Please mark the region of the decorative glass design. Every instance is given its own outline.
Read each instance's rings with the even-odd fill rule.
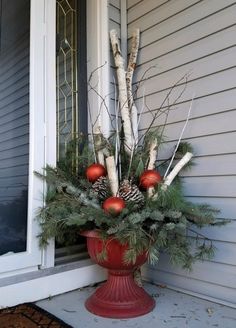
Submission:
[[[78,75],[77,62],[78,49],[77,42],[77,0],[57,0],[57,156],[59,160],[65,153],[69,142],[78,136],[78,82],[77,73]]]

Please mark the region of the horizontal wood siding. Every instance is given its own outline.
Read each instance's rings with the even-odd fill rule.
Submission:
[[[134,28],[139,27],[141,31],[141,43],[136,74],[136,83],[146,73],[143,83],[137,94],[136,104],[141,108],[145,90],[145,101],[148,107],[144,109],[140,125],[141,134],[145,132],[153,117],[153,113],[168,106],[165,98],[168,92],[173,88],[169,99],[171,103],[176,102],[168,118],[164,133],[167,140],[159,155],[159,160],[164,160],[169,157],[184,125],[192,98],[194,99],[191,116],[182,140],[191,142],[195,151],[194,157],[196,165],[189,171],[182,173],[186,196],[188,200],[198,203],[208,203],[222,210],[218,218],[229,218],[233,220],[228,226],[217,228],[205,228],[201,231],[213,240],[217,248],[215,258],[211,261],[195,264],[193,272],[189,273],[178,268],[174,268],[169,264],[168,257],[163,255],[158,266],[146,268],[145,273],[146,277],[156,282],[167,284],[174,287],[235,304],[236,296],[236,147],[236,30],[236,1],[230,0],[127,0],[128,35],[129,39]],[[162,115],[155,120],[154,125],[159,126],[163,125],[166,118]],[[178,80],[177,87],[172,87]]]

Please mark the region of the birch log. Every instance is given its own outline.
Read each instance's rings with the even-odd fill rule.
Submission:
[[[125,149],[128,154],[132,154],[131,153],[134,143],[132,128],[131,119],[128,103],[128,99],[126,81],[126,72],[124,66],[124,60],[121,54],[121,52],[118,37],[116,30],[110,30],[110,37],[112,48],[115,65],[116,67],[118,84],[119,98],[118,96],[120,106],[122,121],[124,133]]]
[[[155,164],[157,156],[157,139],[156,139],[152,141],[150,145],[149,156],[149,162],[147,168],[149,170],[153,170],[155,168]],[[155,196],[156,197],[158,196],[156,192],[155,194],[155,189],[154,187],[150,187],[148,190],[148,197],[150,198]]]
[[[113,196],[118,196],[118,191],[119,187],[118,176],[115,163],[115,159],[114,156],[110,156],[106,158],[106,165],[110,186]]]
[[[193,156],[193,154],[189,152],[187,152],[183,157],[175,166],[173,169],[165,179],[163,185],[163,189],[165,190],[169,186],[180,171],[191,159]]]
[[[97,127],[94,133],[94,142],[95,152],[97,153],[97,157],[98,163],[104,166],[105,163],[104,158],[104,152],[102,148],[102,144],[103,136],[101,132],[101,128],[99,127]]]
[[[149,170],[153,170],[155,168],[155,164],[157,156],[157,139],[156,139],[152,141],[150,145],[149,156],[149,161],[147,169]]]
[[[137,144],[138,140],[138,121],[137,108],[134,102],[132,88],[133,76],[135,67],[136,67],[137,58],[139,46],[140,35],[140,31],[139,29],[135,29],[132,35],[131,43],[131,47],[129,60],[126,77],[127,89],[128,103],[130,111],[132,125],[132,129],[135,145]]]

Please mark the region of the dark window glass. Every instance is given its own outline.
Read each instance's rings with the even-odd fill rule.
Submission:
[[[10,252],[21,252],[26,250],[27,220],[28,176],[29,150],[29,40],[30,18],[30,0],[0,0],[0,109],[0,255]]]

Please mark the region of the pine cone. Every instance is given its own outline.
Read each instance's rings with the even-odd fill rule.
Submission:
[[[102,201],[103,200],[109,197],[110,194],[109,189],[109,184],[107,178],[103,176],[101,176],[96,180],[92,186],[92,189],[98,199]]]
[[[144,197],[142,193],[137,186],[130,181],[126,179],[120,184],[119,193],[119,197],[123,198],[126,202],[132,202],[141,206],[144,204]]]

